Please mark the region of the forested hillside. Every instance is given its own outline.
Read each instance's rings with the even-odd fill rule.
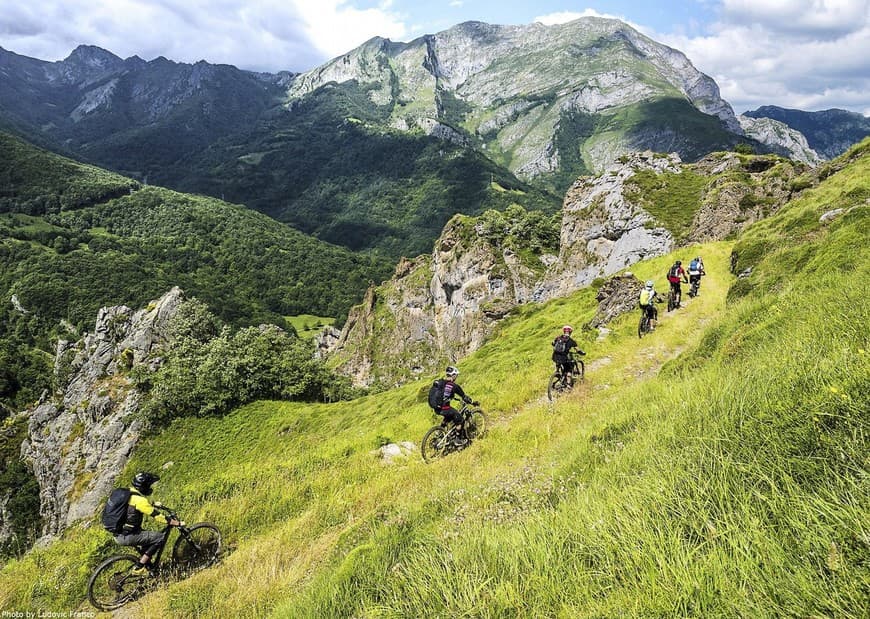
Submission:
[[[290,329],[283,316],[307,313],[342,318],[352,304],[359,300],[370,281],[379,281],[391,271],[390,263],[318,241],[249,209],[206,197],[182,194],[141,184],[94,167],[82,165],[35,148],[5,134],[0,134],[0,292],[0,355],[9,361],[0,399],[19,405],[36,397],[47,384],[46,373],[57,335],[66,337],[91,325],[100,306],[124,304],[136,308],[177,285],[204,302],[224,321],[238,326],[268,322]]]
[[[167,183],[182,190],[218,195],[243,203],[321,239],[356,250],[368,250],[395,260],[429,252],[441,229],[456,212],[475,216],[490,208],[501,210],[514,203],[531,210],[558,211],[560,196],[524,182],[474,149],[435,137],[385,128],[384,123],[394,106],[373,104],[366,89],[353,83],[331,84],[262,121],[254,133],[239,140],[226,138],[178,167],[162,172]]]
[[[128,609],[133,615],[321,617],[481,616],[486,617],[747,616],[864,617],[867,609],[868,555],[866,516],[870,507],[866,470],[870,362],[868,325],[870,140],[826,167],[826,179],[733,240],[696,246],[634,265],[633,274],[664,289],[664,274],[672,260],[702,253],[708,268],[699,296],[663,317],[657,331],[638,341],[636,311],[618,318],[604,331],[581,329],[597,309],[594,288],[541,305],[526,305],[506,320],[482,348],[460,362],[462,387],[485,406],[493,424],[486,437],[432,465],[413,457],[384,461],[378,448],[385,444],[418,440],[433,421],[425,403],[428,379],[351,402],[323,405],[263,401],[242,407],[217,420],[181,419],[140,447],[123,478],[142,468],[162,471],[156,497],[180,510],[188,521],[211,520],[223,529],[227,548],[221,563],[186,580],[164,582]],[[70,529],[61,540],[0,569],[0,608],[86,610],[84,591],[89,572],[117,547],[98,526]],[[587,378],[574,392],[550,406],[543,396],[550,368],[549,343],[565,322],[574,324],[586,355]]]

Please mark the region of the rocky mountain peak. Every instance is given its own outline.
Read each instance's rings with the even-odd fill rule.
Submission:
[[[89,85],[102,79],[109,75],[123,70],[124,62],[121,58],[101,48],[90,45],[80,45],[74,49],[66,59],[53,64],[49,71],[50,75],[56,80],[81,87]]]
[[[69,64],[79,64],[94,67],[105,68],[111,65],[117,66],[122,62],[121,58],[106,50],[97,46],[89,45],[78,45],[63,62]]]
[[[386,125],[402,130],[418,130],[459,143],[479,146],[518,176],[528,179],[558,171],[565,155],[559,152],[558,135],[567,131],[571,114],[607,115],[625,107],[646,105],[665,99],[685,102],[685,113],[700,113],[718,118],[721,144],[744,133],[713,80],[697,70],[683,53],[653,41],[617,19],[582,18],[566,24],[503,26],[470,21],[408,43],[374,45],[372,41],[298,77],[287,91],[291,103],[328,84],[354,81],[367,89],[372,105],[392,108]],[[600,171],[623,153],[644,149],[665,150],[658,142],[669,131],[655,130],[582,148],[587,170]],[[710,141],[709,132],[687,139]],[[685,147],[686,156],[692,156],[692,147]],[[668,149],[673,147],[672,137],[667,137]]]

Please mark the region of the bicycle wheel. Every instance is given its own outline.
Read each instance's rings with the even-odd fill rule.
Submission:
[[[421,443],[421,454],[425,462],[430,462],[441,457],[445,454],[447,447],[447,430],[441,425],[432,427],[425,435]]]
[[[550,378],[548,382],[547,396],[551,402],[563,392],[566,388],[562,380],[562,377],[560,373],[556,372]]]
[[[87,587],[87,593],[90,603],[99,610],[108,611],[114,610],[135,599],[146,589],[151,577],[147,574],[135,574],[131,571],[138,563],[138,557],[131,555],[119,555],[108,558],[96,568],[89,580]]]
[[[583,381],[585,374],[585,365],[583,361],[579,359],[574,361],[574,381]]]
[[[649,320],[645,313],[642,313],[639,324],[638,329],[638,337],[642,338],[644,334],[648,331],[649,327]]]
[[[676,308],[676,297],[675,292],[671,289],[668,296],[668,303],[667,308],[669,312]]]
[[[219,529],[211,523],[197,523],[180,532],[180,536],[176,541],[172,550],[172,557],[173,565],[180,570],[190,572],[201,570],[217,562],[221,546],[221,535]]]
[[[478,409],[479,410],[474,410],[465,425],[467,438],[471,441],[476,440],[485,436],[488,426],[488,420],[484,412]]]

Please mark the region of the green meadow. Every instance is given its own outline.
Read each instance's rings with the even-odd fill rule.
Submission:
[[[259,401],[216,419],[181,418],[141,443],[124,476],[144,468],[160,472],[155,498],[177,508],[187,521],[211,520],[223,530],[227,549],[221,563],[184,581],[172,581],[127,607],[130,616],[323,618],[478,617],[866,617],[870,606],[870,546],[868,472],[870,405],[870,216],[870,140],[863,142],[826,180],[735,240],[691,247],[634,265],[632,272],[666,292],[665,273],[671,261],[702,254],[708,271],[699,296],[670,314],[661,305],[659,329],[639,341],[636,334],[638,311],[618,318],[604,335],[582,327],[596,313],[595,289],[544,304],[523,306],[501,324],[485,346],[460,363],[460,384],[490,415],[490,433],[466,450],[429,465],[416,454],[385,464],[377,449],[387,443],[419,440],[434,420],[425,402],[429,379],[349,402],[314,404]],[[92,567],[118,548],[96,522],[71,528],[60,541],[8,563],[0,572],[0,609],[89,610],[84,591]],[[545,396],[551,341],[565,322],[573,324],[586,357],[586,379],[574,392],[550,405]],[[739,279],[730,271],[732,251],[737,254],[735,273],[753,267],[750,276]],[[840,216],[820,224],[821,214],[842,207]]]

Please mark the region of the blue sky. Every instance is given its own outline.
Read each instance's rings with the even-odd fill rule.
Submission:
[[[181,62],[207,61],[263,71],[306,71],[353,48],[375,35],[406,42],[423,34],[440,32],[462,21],[474,20],[497,24],[558,23],[586,14],[619,18],[654,39],[684,52],[698,69],[714,78],[737,113],[768,104],[807,110],[820,110],[836,107],[870,115],[870,0],[719,0],[599,1],[539,0],[529,3],[501,0],[201,0],[11,0],[0,11],[0,46],[17,53],[46,60],[60,60],[79,44],[98,45],[122,57],[137,55],[147,60],[160,56]]]

